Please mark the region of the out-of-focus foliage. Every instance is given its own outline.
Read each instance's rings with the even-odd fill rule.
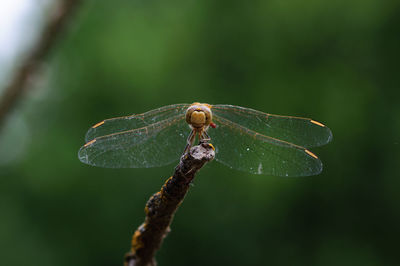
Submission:
[[[129,250],[131,235],[144,218],[143,208],[147,200],[173,172],[174,165],[150,169],[103,169],[90,167],[79,162],[77,154],[89,126],[105,118],[143,112],[168,104],[193,102],[226,103],[249,107],[271,113],[311,117],[328,125],[334,133],[333,143],[314,150],[323,160],[325,168],[320,176],[301,178],[282,178],[252,175],[231,170],[215,162],[209,164],[201,171],[175,218],[172,229],[156,259],[162,265],[399,265],[398,247],[400,216],[400,92],[399,58],[400,36],[400,6],[398,1],[361,0],[347,1],[156,1],[102,1],[86,1],[60,45],[51,53],[51,61],[46,68],[47,81],[37,85],[22,102],[17,112],[24,117],[26,134],[30,138],[23,156],[0,167],[0,265],[122,265],[123,254]]]

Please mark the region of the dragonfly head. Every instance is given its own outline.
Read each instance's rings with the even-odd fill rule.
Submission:
[[[211,105],[208,104],[194,103],[187,109],[186,114],[186,122],[194,128],[199,129],[204,127],[208,127],[212,121],[212,118]]]

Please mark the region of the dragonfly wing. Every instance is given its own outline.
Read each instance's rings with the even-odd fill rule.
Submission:
[[[232,168],[255,174],[263,174],[279,176],[306,176],[319,174],[322,170],[322,163],[313,153],[302,147],[283,141],[266,136],[244,127],[221,117],[214,117],[218,127],[207,131],[216,147],[216,160]]]
[[[318,122],[308,118],[274,115],[265,113],[248,108],[230,105],[213,105],[212,109],[214,116],[226,119],[250,129],[263,135],[293,143],[300,146],[309,148],[323,145],[331,141],[332,137],[332,134],[329,128]]]
[[[78,157],[84,163],[95,166],[111,168],[127,168],[154,167],[166,165],[179,159],[185,147],[187,137],[190,131],[186,122],[183,114],[158,122],[145,127],[116,133],[96,138],[85,144],[79,151]]]
[[[158,122],[175,116],[180,114],[184,114],[186,110],[189,106],[189,104],[174,104],[176,105],[171,105],[152,110],[142,114],[107,119],[96,124],[89,129],[85,137],[85,141],[88,142],[98,137],[120,132],[126,131],[139,128],[145,127]]]

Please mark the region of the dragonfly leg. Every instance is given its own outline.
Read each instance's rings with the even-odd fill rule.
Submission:
[[[199,135],[200,143],[202,143],[209,142],[211,139],[205,130],[203,130]]]
[[[196,134],[195,136],[195,134],[194,130],[192,130],[189,135],[187,139],[187,144],[183,153],[184,154],[186,154],[192,146],[194,142]]]

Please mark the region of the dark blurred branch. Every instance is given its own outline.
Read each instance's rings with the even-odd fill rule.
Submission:
[[[81,2],[81,0],[59,0],[55,8],[46,24],[38,41],[26,58],[7,87],[5,89],[0,98],[0,130],[4,125],[5,121],[8,114],[15,106],[23,95],[29,84],[30,79],[37,71],[47,55],[49,54],[50,50],[54,47],[59,36],[64,31],[62,31],[68,21],[72,16]]]
[[[177,209],[182,202],[196,174],[206,162],[213,160],[215,153],[211,144],[205,143],[191,148],[190,152],[183,156],[175,171],[174,175],[167,180],[159,192],[155,193],[149,200],[146,205],[145,210],[146,216],[145,221],[135,232],[132,239],[132,246],[131,251],[125,257],[125,266],[153,266],[157,264],[154,258],[156,252],[160,247],[163,240],[170,230],[169,226]]]

